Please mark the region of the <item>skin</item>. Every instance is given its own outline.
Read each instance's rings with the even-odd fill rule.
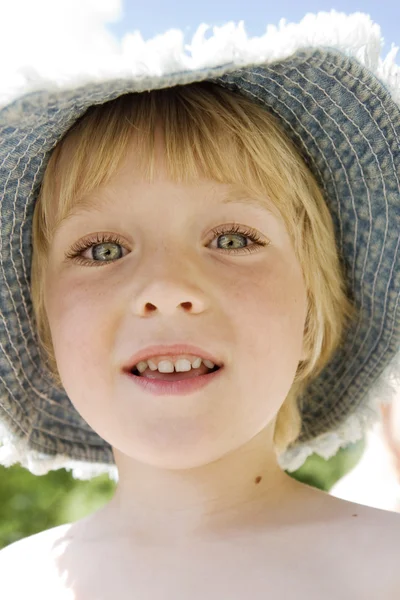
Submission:
[[[163,143],[160,133],[157,137],[157,181],[151,185],[142,181],[135,163],[134,150],[130,151],[123,166],[98,197],[110,199],[110,206],[74,217],[60,228],[51,245],[45,290],[45,300],[60,377],[73,404],[90,426],[112,445],[119,476],[115,495],[105,507],[86,519],[87,532],[101,531],[102,539],[139,538],[170,544],[245,529],[258,513],[265,525],[291,509],[312,492],[280,469],[272,443],[276,416],[293,382],[298,363],[303,357],[303,334],[306,316],[306,292],[302,274],[282,218],[251,206],[220,203],[229,186],[201,178],[195,185],[176,185],[167,179],[163,165]],[[209,350],[224,362],[224,372],[218,380],[189,396],[158,397],[147,394],[122,373],[122,367],[133,353],[151,343],[189,342]],[[113,264],[85,266],[64,257],[76,241],[100,232],[117,234],[125,244],[111,248]],[[212,236],[212,228],[234,222],[255,229],[268,244],[254,252],[231,253],[218,247],[218,236]],[[246,245],[246,237],[232,237],[236,249]],[[93,246],[82,253],[85,258],[97,261]]]

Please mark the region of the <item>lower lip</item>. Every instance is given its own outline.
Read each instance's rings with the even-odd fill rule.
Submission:
[[[189,379],[178,381],[165,381],[136,376],[131,373],[126,374],[138,385],[147,392],[157,395],[187,395],[196,391],[204,387],[217,379],[220,375],[223,369],[222,366],[219,370],[209,374],[202,375]]]

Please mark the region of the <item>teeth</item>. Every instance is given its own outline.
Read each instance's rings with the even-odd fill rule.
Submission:
[[[150,359],[147,361],[141,361],[135,366],[141,374],[149,367],[153,371],[157,370],[162,373],[171,373],[175,371],[180,372],[184,372],[189,371],[193,368],[199,368],[202,362],[209,368],[213,369],[216,365],[211,361],[197,357],[191,361],[187,359],[178,359],[175,363],[168,360],[162,360],[157,364]]]

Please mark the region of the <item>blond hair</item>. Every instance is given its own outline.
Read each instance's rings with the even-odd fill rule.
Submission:
[[[165,166],[172,182],[190,183],[203,176],[222,183],[240,184],[256,195],[268,196],[277,208],[284,221],[303,272],[307,295],[308,308],[304,332],[304,346],[308,357],[300,362],[291,388],[276,418],[274,440],[276,451],[281,452],[298,437],[302,425],[296,399],[325,366],[341,342],[348,322],[355,316],[355,308],[346,294],[344,279],[337,250],[332,218],[316,180],[296,148],[273,115],[251,100],[208,81],[147,92],[126,94],[104,104],[91,106],[75,123],[53,150],[46,168],[33,217],[31,287],[33,307],[42,357],[56,385],[63,388],[57,367],[43,295],[48,253],[56,227],[77,203],[83,204],[81,197],[106,184],[119,168],[134,137],[138,163],[145,179],[150,183],[154,180],[154,137],[156,128],[161,125],[165,142]],[[67,170],[62,167],[62,157],[71,149]]]

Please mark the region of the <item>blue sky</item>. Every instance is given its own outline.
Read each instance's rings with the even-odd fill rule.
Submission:
[[[219,26],[231,20],[238,22],[243,19],[248,36],[258,36],[263,34],[268,23],[278,25],[280,19],[285,18],[289,21],[299,21],[308,12],[329,11],[333,9],[347,14],[355,12],[366,12],[381,28],[381,34],[385,40],[383,51],[385,57],[393,41],[396,46],[400,46],[400,0],[366,0],[362,1],[350,0],[297,0],[202,0],[198,2],[191,0],[122,0],[123,14],[120,21],[108,24],[107,28],[120,38],[127,32],[139,29],[144,40],[172,28],[181,29],[185,34],[185,43],[189,43],[198,25],[204,22],[211,26],[215,25]],[[210,37],[213,31],[209,30],[205,37]]]

